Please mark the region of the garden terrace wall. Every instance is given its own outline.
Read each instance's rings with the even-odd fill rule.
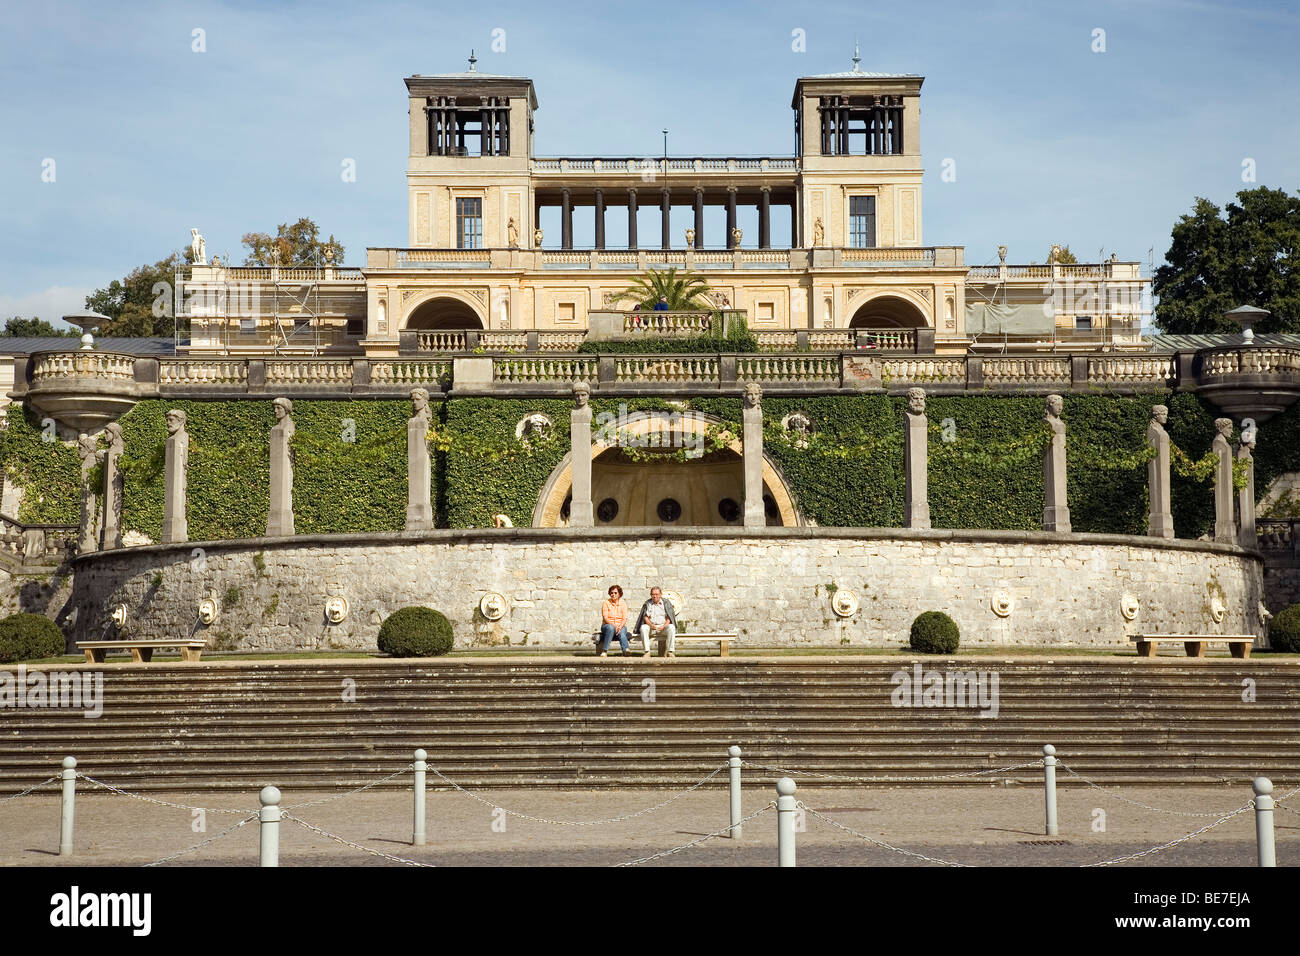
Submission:
[[[405,605],[435,606],[453,621],[457,646],[582,647],[588,643],[606,587],[615,582],[625,587],[634,612],[653,583],[679,593],[685,601],[680,616],[691,631],[736,630],[740,645],[899,647],[919,610],[945,610],[961,627],[963,645],[1127,646],[1130,633],[1145,631],[1209,634],[1259,633],[1256,610],[1262,593],[1261,555],[1229,545],[1111,535],[1008,532],[798,528],[741,529],[656,529],[630,538],[623,529],[491,529],[403,534],[323,535],[150,546],[88,555],[75,560],[75,638],[202,636],[217,650],[374,649],[382,618]],[[498,622],[485,621],[477,609],[486,592],[503,594],[509,609]],[[351,612],[339,625],[326,623],[325,602],[336,594],[347,598]],[[843,619],[832,610],[831,597],[841,589],[855,594],[859,609]],[[197,607],[206,597],[215,597],[222,610],[211,627],[198,624]],[[116,605],[126,606],[127,626],[119,633],[109,619]],[[1141,610],[1131,622],[1121,612],[1127,594],[1137,598]],[[1014,604],[1008,617],[997,616],[992,606],[1006,597]]]

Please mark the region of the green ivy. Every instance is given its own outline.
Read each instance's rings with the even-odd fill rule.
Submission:
[[[75,443],[70,445],[58,440],[46,441],[46,436],[55,433],[42,427],[43,416],[30,406],[14,403],[6,409],[3,429],[0,433],[0,462],[8,479],[25,489],[16,519],[27,524],[74,524],[79,521],[80,505],[80,464]]]
[[[191,445],[188,487],[190,535],[195,540],[264,535],[269,506],[269,431],[275,421],[270,401],[149,401],[141,402],[123,417],[124,529],[159,539],[162,519],[165,412],[174,406],[187,412]],[[1171,478],[1175,524],[1180,537],[1195,538],[1213,527],[1213,496],[1202,467],[1214,436],[1215,408],[1191,392],[1140,396],[1066,395],[1063,417],[1068,426],[1069,502],[1074,530],[1142,534],[1147,524],[1147,425],[1151,405],[1164,402],[1170,410],[1167,428],[1181,459]],[[904,518],[903,432],[906,399],[878,394],[793,398],[769,396],[763,400],[765,449],[808,518],[822,526],[897,527]],[[516,526],[528,526],[545,483],[569,450],[569,399],[470,399],[434,403],[430,438],[436,523],[441,527],[488,527],[496,513],[507,514]],[[929,397],[929,499],[935,528],[1040,529],[1044,496],[1040,453],[1049,435],[1043,424],[1042,398],[977,396]],[[406,498],[405,400],[295,401],[293,450],[296,527],[300,533],[392,531],[404,527]],[[79,467],[75,446],[43,441],[39,415],[11,404],[0,437],[0,459],[9,478],[27,488],[18,518],[27,523],[76,523],[79,510]],[[1283,472],[1300,471],[1299,405],[1259,425],[1255,479],[1259,493]],[[723,430],[740,435],[742,402],[737,397],[697,396],[676,403],[661,398],[594,399],[593,414],[694,410],[722,421],[711,433],[716,446]],[[514,436],[517,422],[536,411],[548,415],[554,426],[546,437],[522,442]],[[813,429],[806,442],[780,428],[781,418],[795,411],[809,416]]]

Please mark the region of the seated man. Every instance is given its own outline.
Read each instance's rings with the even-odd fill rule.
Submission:
[[[650,656],[650,639],[652,635],[659,640],[662,656],[666,648],[666,657],[675,657],[674,648],[677,629],[674,609],[671,604],[663,599],[661,589],[656,586],[651,589],[650,598],[643,606],[638,617],[635,627],[641,638],[645,651],[644,656]]]

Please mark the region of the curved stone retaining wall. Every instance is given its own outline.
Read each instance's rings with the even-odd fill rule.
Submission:
[[[139,547],[77,558],[73,600],[76,637],[203,635],[211,648],[233,650],[374,649],[380,620],[401,606],[420,603],[438,608],[453,620],[458,646],[581,646],[598,621],[600,601],[611,582],[624,586],[634,615],[652,583],[681,594],[681,618],[691,631],[739,630],[741,644],[899,647],[916,613],[937,608],[955,617],[965,644],[1125,645],[1133,632],[1261,634],[1256,610],[1262,593],[1260,555],[1230,545],[1107,535],[970,531],[800,528],[734,529],[672,529],[501,529],[378,535],[323,535]],[[477,609],[487,592],[501,593],[508,607],[499,621],[487,621]],[[348,600],[348,617],[335,625],[326,620],[326,602],[335,595]],[[213,597],[220,612],[211,626],[198,623],[199,602]],[[856,599],[857,609],[842,618],[831,605],[846,592]],[[119,632],[110,617],[117,605],[126,605],[126,627]]]

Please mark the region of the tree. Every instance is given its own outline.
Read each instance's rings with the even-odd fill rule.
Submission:
[[[1284,190],[1259,187],[1237,193],[1237,203],[1226,204],[1226,219],[1214,202],[1197,197],[1191,214],[1182,215],[1172,229],[1171,245],[1153,280],[1153,292],[1158,298],[1154,320],[1157,327],[1167,333],[1190,334],[1239,330],[1239,326],[1221,316],[1238,305],[1253,305],[1273,313],[1256,327],[1261,332],[1300,332],[1300,196],[1289,196]]]
[[[36,317],[26,318],[15,316],[7,321],[0,336],[5,337],[77,337],[82,333],[76,329],[58,329],[49,322]]]
[[[1057,264],[1077,264],[1079,259],[1073,254],[1068,245],[1061,245],[1057,253],[1056,260]],[[1049,249],[1048,263],[1052,262],[1050,250]]]
[[[173,290],[176,271],[186,265],[190,257],[187,251],[173,253],[156,263],[139,266],[121,280],[114,280],[106,287],[95,291],[85,299],[86,308],[109,318],[99,329],[99,335],[136,337],[147,336],[170,337],[174,331],[173,306]]]
[[[683,273],[679,276],[675,267],[663,271],[651,269],[646,276],[638,278],[628,287],[611,298],[612,302],[633,301],[644,309],[652,309],[661,297],[666,298],[668,309],[672,311],[698,311],[711,310],[714,306],[705,297],[710,288],[703,277],[690,273]]]
[[[275,255],[278,251],[278,266],[285,268],[325,266],[330,260],[335,266],[343,264],[345,249],[331,233],[327,241],[320,241],[318,226],[310,218],[300,218],[295,224],[280,224],[274,237],[266,233],[248,233],[243,236],[241,242],[249,251],[244,265],[267,267],[275,264]]]

